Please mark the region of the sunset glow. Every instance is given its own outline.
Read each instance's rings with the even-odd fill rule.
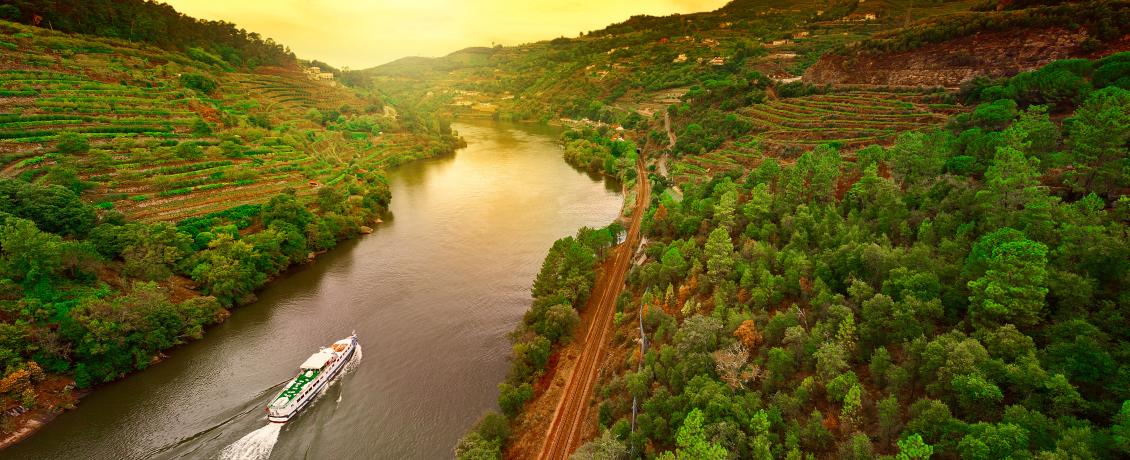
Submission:
[[[455,1],[448,0],[388,1],[312,0],[169,0],[169,4],[182,13],[199,18],[228,21],[290,46],[300,58],[318,59],[337,66],[346,66],[356,69],[369,67],[407,56],[439,56],[470,46],[511,45],[563,36],[575,36],[581,32],[596,30],[638,14],[665,15],[713,10],[725,4],[725,0],[674,0],[581,2],[574,0],[523,1],[509,0]]]

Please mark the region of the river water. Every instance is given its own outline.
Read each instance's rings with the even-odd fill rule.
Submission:
[[[389,173],[393,197],[390,214],[374,233],[348,243],[280,279],[259,294],[260,301],[234,311],[229,321],[208,331],[203,339],[172,351],[168,359],[144,371],[102,387],[27,440],[0,453],[3,458],[44,459],[218,458],[224,449],[235,457],[263,457],[269,450],[271,459],[430,459],[451,458],[454,442],[484,411],[496,407],[496,387],[508,369],[509,344],[506,337],[530,304],[529,288],[551,243],[583,226],[603,226],[615,219],[621,203],[618,185],[592,178],[563,163],[553,130],[489,123],[455,124],[470,145],[451,156],[407,164]],[[263,408],[309,354],[355,330],[359,336],[363,358],[317,401],[279,431],[268,427]]]

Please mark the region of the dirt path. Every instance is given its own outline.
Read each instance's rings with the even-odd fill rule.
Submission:
[[[670,116],[668,111],[664,111],[664,126],[669,139],[669,144],[668,149],[673,150],[676,143],[677,139],[674,133],[671,128],[671,121]]]
[[[548,460],[565,459],[580,446],[585,436],[586,421],[589,417],[589,406],[602,359],[612,334],[612,322],[617,298],[622,289],[634,250],[639,241],[640,225],[650,194],[649,182],[641,160],[637,167],[639,175],[637,200],[626,241],[613,249],[612,260],[598,276],[586,308],[596,313],[588,327],[579,338],[581,352],[568,378],[561,398],[558,402],[544,440],[537,458]]]

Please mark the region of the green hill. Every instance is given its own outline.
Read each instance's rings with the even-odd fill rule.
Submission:
[[[438,119],[387,105],[383,98],[330,81],[313,79],[288,52],[268,41],[237,39],[208,41],[207,34],[232,27],[181,19],[180,44],[121,34],[120,24],[106,20],[99,36],[66,33],[0,20],[0,291],[0,412],[0,429],[7,432],[73,404],[70,378],[80,390],[147,367],[161,350],[201,336],[204,327],[225,319],[229,307],[253,300],[255,290],[281,271],[366,230],[391,199],[383,171],[404,162],[452,151],[462,142]],[[82,11],[55,9],[45,13],[57,29]],[[87,31],[101,20],[86,18],[64,29]],[[162,12],[169,7],[139,1]]]

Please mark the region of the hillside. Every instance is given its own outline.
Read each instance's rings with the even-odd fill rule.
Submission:
[[[224,320],[228,308],[254,300],[254,291],[280,272],[369,229],[391,199],[382,171],[407,161],[451,152],[462,142],[438,119],[389,106],[379,97],[309,76],[292,56],[277,55],[278,66],[250,65],[238,53],[222,57],[208,52],[222,41],[182,50],[115,38],[70,34],[0,20],[0,274],[3,293],[0,297],[0,427],[6,443],[28,433],[25,429],[74,404],[76,393],[157,362],[163,349],[200,337],[204,327]]]
[[[593,334],[591,325],[604,321],[569,286],[595,265],[583,259],[586,234],[558,241],[534,284],[532,307],[514,333],[513,371],[499,387],[500,413],[489,413],[455,446],[456,458],[550,458],[559,446],[557,407],[574,407],[575,369],[600,369],[587,406],[581,404],[583,444],[571,458],[970,458],[1121,458],[1130,453],[1130,357],[1126,353],[1130,247],[1127,243],[1130,141],[1130,72],[1124,2],[790,2],[738,1],[714,12],[662,18],[638,17],[593,33],[514,47],[472,48],[438,59],[409,59],[366,71],[393,99],[456,116],[491,116],[568,124],[564,158],[582,167],[619,176],[636,143],[642,147],[653,195],[644,217],[643,238],[606,335]],[[585,341],[610,336],[612,347],[592,366],[579,350],[599,347]]]
[[[582,119],[637,128],[672,106],[686,107],[690,91],[737,85],[722,112],[761,133],[759,148],[775,155],[809,149],[822,141],[857,147],[874,142],[889,144],[900,132],[933,126],[961,108],[946,94],[977,77],[1002,77],[1033,69],[1054,59],[1103,55],[1127,49],[1123,19],[1128,7],[1122,2],[1102,2],[1103,10],[1090,3],[983,12],[984,2],[962,1],[932,2],[776,2],[762,0],[732,3],[717,11],[659,18],[643,16],[574,37],[509,47],[469,48],[441,58],[409,58],[357,73],[369,78],[395,101],[454,117],[486,117],[556,123]],[[712,132],[715,141],[694,148],[737,151],[737,156],[758,154],[746,147],[753,138],[738,139],[729,133]],[[892,107],[896,110],[860,113],[831,106],[831,113],[808,110],[802,106],[820,106],[826,97],[870,107]],[[705,125],[676,117],[673,130],[678,137]],[[948,37],[945,45],[930,44]]]
[[[1113,52],[1130,50],[1126,24],[1130,21],[1130,4],[1123,2],[1082,2],[1000,11],[972,11],[940,17],[908,27],[886,31],[825,56],[805,73],[804,81],[816,84],[859,84],[893,86],[940,85],[955,89],[977,77],[1000,78],[1035,69],[1055,60],[1079,57],[1099,57]]]

